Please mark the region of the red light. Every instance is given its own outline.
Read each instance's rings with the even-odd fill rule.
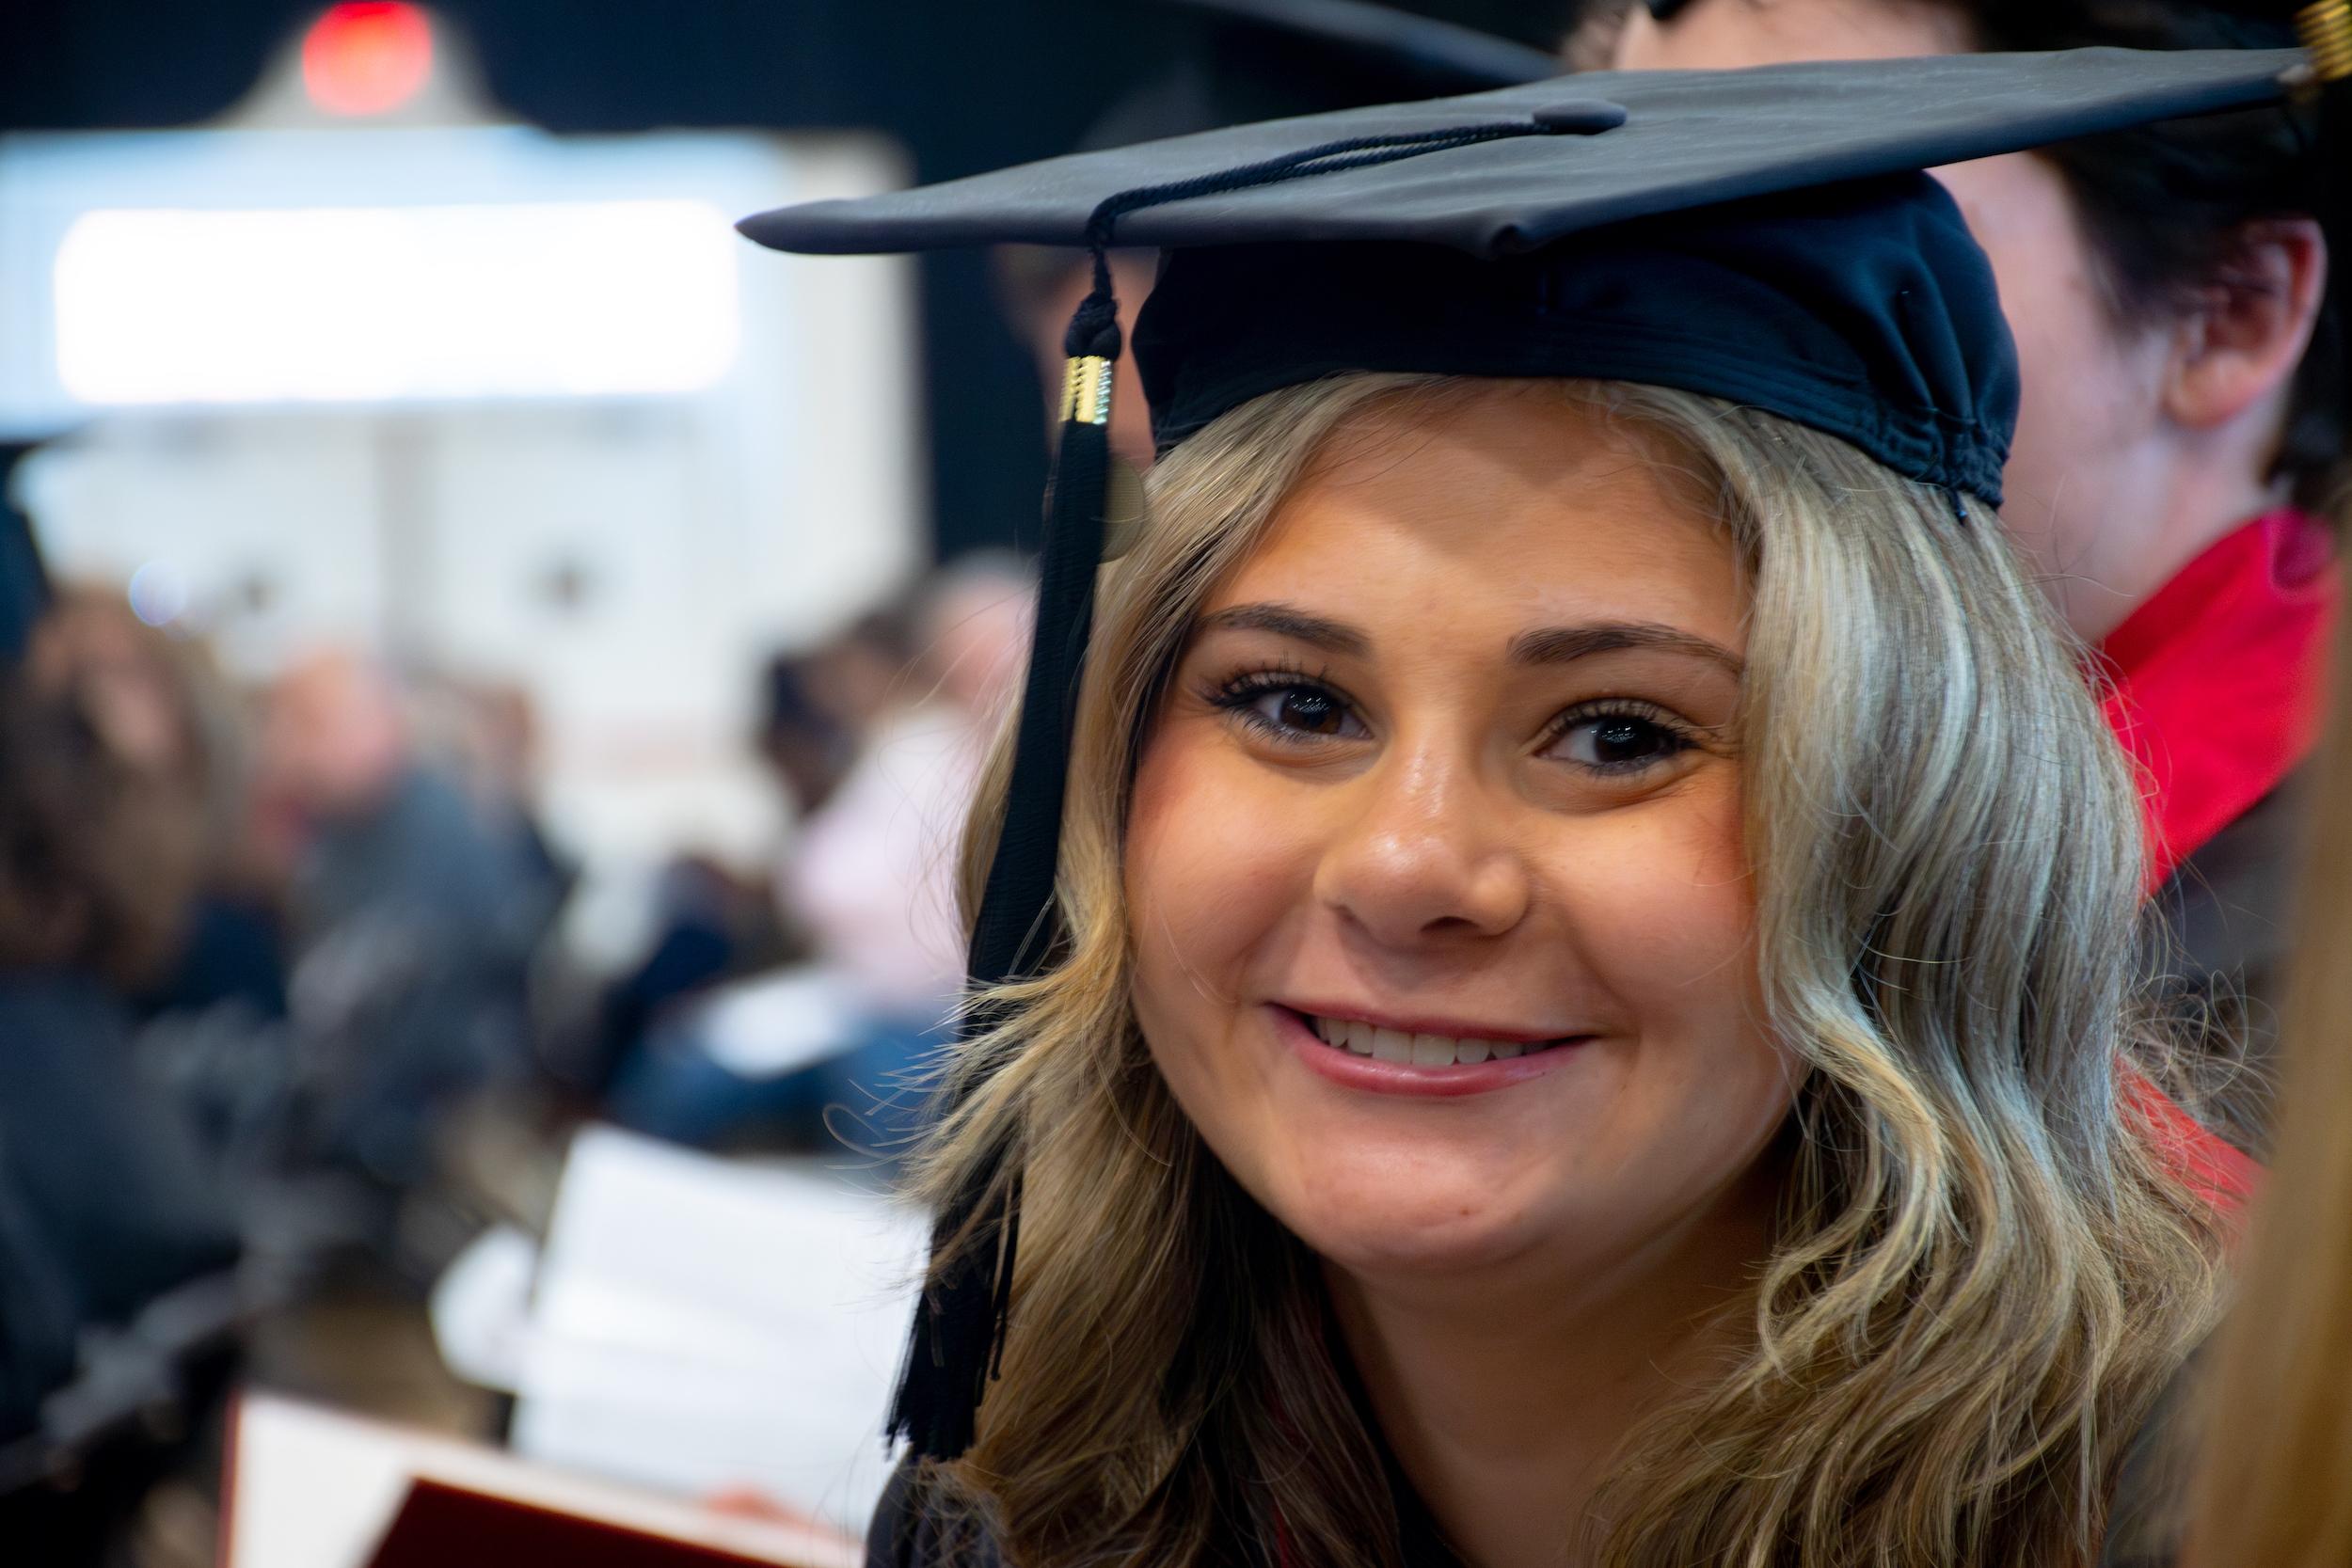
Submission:
[[[379,115],[402,105],[422,87],[432,72],[433,44],[430,23],[420,8],[393,0],[355,0],[331,7],[313,25],[304,40],[301,61],[304,85],[314,104],[331,113],[351,116]]]

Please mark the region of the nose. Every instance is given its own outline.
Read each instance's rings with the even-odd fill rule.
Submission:
[[[1448,939],[1501,936],[1517,926],[1529,912],[1534,884],[1523,851],[1502,830],[1508,813],[1480,778],[1473,759],[1426,751],[1391,754],[1353,784],[1362,794],[1359,808],[1328,846],[1317,868],[1316,892],[1321,902],[1382,945],[1400,949]]]

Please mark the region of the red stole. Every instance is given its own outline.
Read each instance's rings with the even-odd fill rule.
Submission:
[[[2328,649],[2341,584],[2327,525],[2305,513],[2286,508],[2253,519],[2210,546],[2130,615],[2098,650],[2110,676],[2106,714],[2141,774],[2151,852],[2151,891],[2217,833],[2280,785],[2313,749],[2325,709]]]
[[[2312,752],[2326,710],[2328,656],[2340,586],[2331,536],[2323,521],[2284,508],[2252,519],[2208,548],[2118,626],[2099,649],[2108,677],[2106,715],[2139,770],[2151,857],[2149,890],[2153,895],[2189,856],[2280,784]],[[2126,1108],[2143,1117],[2200,1191],[2226,1214],[2239,1214],[2263,1173],[2257,1164],[2199,1123],[2135,1071],[2122,1084]]]

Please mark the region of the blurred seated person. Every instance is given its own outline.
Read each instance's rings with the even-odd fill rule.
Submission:
[[[20,671],[0,681],[0,1442],[35,1431],[42,1400],[74,1374],[78,1341],[93,1328],[123,1326],[151,1300],[185,1282],[232,1266],[239,1252],[234,1224],[181,1112],[135,1068],[133,999],[157,985],[182,942],[201,860],[200,821],[190,799],[118,749],[128,734],[83,685],[40,690]]]
[[[201,1011],[226,1006],[254,1020],[282,1017],[285,1007],[282,940],[273,887],[248,838],[251,762],[246,715],[200,641],[173,637],[139,620],[119,589],[87,585],[64,590],[42,617],[26,651],[26,678],[39,691],[73,694],[118,759],[181,801],[199,837],[198,884],[174,953],[138,997],[143,1014]]]
[[[754,1123],[806,1145],[840,1139],[864,1151],[892,1154],[922,1122],[924,1057],[945,1037],[941,1027],[961,990],[962,956],[951,879],[954,846],[1025,643],[1030,580],[1025,569],[1006,558],[980,557],[946,569],[918,596],[914,613],[915,661],[888,682],[804,680],[811,705],[864,731],[854,762],[820,793],[777,880],[786,918],[809,937],[811,963],[735,988],[660,1025],[617,1090],[615,1116],[639,1130],[692,1143],[712,1143]],[[860,660],[822,659],[817,669],[855,678],[872,674]],[[850,691],[875,705],[860,715],[835,705]]]
[[[424,750],[448,761],[450,778],[458,784],[480,820],[493,835],[509,842],[519,863],[542,879],[550,915],[574,879],[575,870],[546,834],[535,803],[539,761],[539,722],[530,692],[513,682],[443,675],[421,684],[426,717],[417,729]]]
[[[956,844],[995,723],[1001,718],[1025,651],[1031,579],[1025,568],[1004,557],[975,557],[945,569],[924,594],[916,615],[920,650],[897,699],[874,717],[865,748],[840,787],[808,820],[783,877],[784,902],[813,928],[820,952],[855,978],[866,1006],[878,1016],[934,1023],[961,990],[962,944],[950,872]]]
[[[728,864],[711,854],[680,854],[664,867],[655,888],[654,933],[641,958],[604,991],[598,1009],[589,1088],[605,1093],[623,1075],[644,1076],[632,1060],[669,1014],[706,996],[717,987],[808,956],[806,934],[787,927],[769,870]],[[894,603],[865,614],[837,635],[809,650],[776,655],[761,673],[761,704],[752,744],[799,823],[822,809],[856,764],[873,720],[889,706],[914,654],[914,633],[905,609]]]
[[[517,1075],[529,1060],[526,970],[549,911],[548,880],[523,844],[485,824],[449,769],[417,747],[402,695],[388,672],[349,652],[326,651],[294,663],[278,680],[266,702],[259,773],[261,803],[286,865],[294,962],[291,998],[296,1032],[315,1057],[315,1152],[399,1188],[427,1176],[440,1117],[469,1093]]]
[[[903,699],[910,670],[917,659],[923,638],[918,604],[913,599],[866,611],[843,632],[808,651],[776,657],[764,674],[764,709],[756,746],[787,798],[798,819],[804,821],[826,805],[864,752],[874,725]]]

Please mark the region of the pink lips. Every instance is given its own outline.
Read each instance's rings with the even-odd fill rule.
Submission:
[[[1287,1006],[1270,1006],[1278,1030],[1311,1070],[1344,1087],[1382,1094],[1436,1098],[1454,1098],[1491,1092],[1518,1085],[1556,1069],[1577,1055],[1574,1040],[1509,1059],[1493,1058],[1475,1064],[1420,1066],[1364,1057],[1324,1042],[1300,1014]]]

